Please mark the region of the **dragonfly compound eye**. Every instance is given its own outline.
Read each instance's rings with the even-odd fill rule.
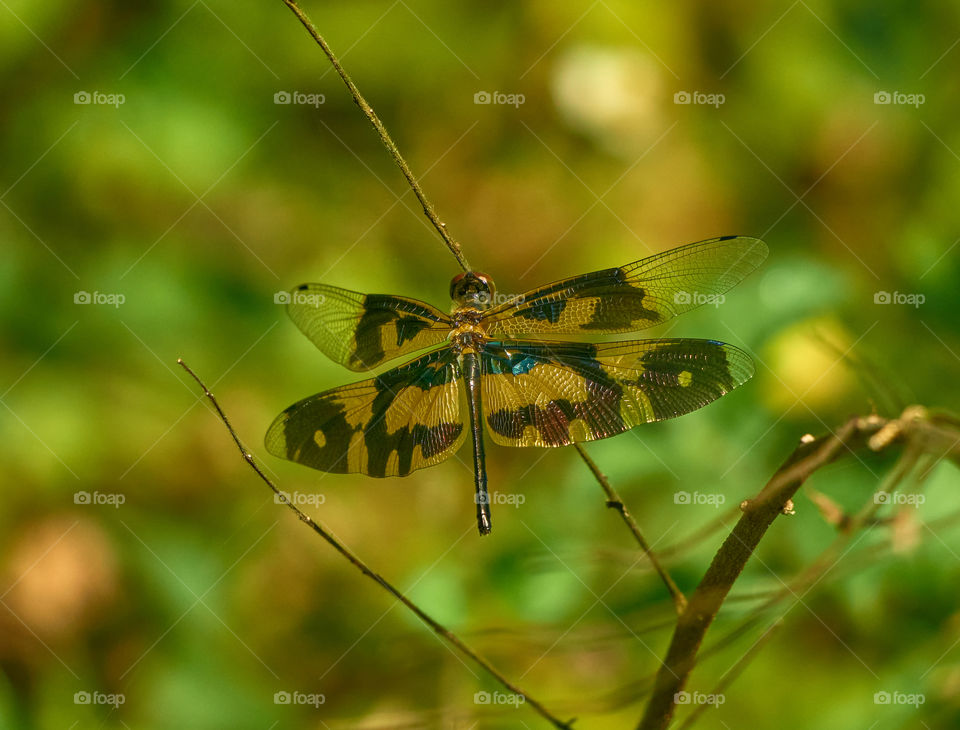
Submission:
[[[477,272],[468,272],[458,275],[451,281],[450,290],[450,296],[453,301],[460,305],[476,306],[482,308],[486,308],[492,305],[495,291],[493,281],[488,275]]]

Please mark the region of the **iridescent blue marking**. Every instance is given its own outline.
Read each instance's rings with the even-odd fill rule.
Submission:
[[[519,353],[510,358],[510,367],[513,374],[518,375],[525,374],[531,371],[538,363],[538,359],[530,356],[525,356]]]

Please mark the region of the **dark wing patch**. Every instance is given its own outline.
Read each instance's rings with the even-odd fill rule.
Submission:
[[[376,378],[332,389],[305,399],[286,409],[269,428],[265,440],[268,451],[275,455],[322,471],[334,473],[362,473],[377,477],[405,476],[415,470],[438,463],[455,453],[465,438],[462,397],[456,357],[450,348],[442,348],[406,365],[389,371]]]
[[[488,311],[485,316],[490,334],[510,336],[529,334],[573,334],[589,332],[629,332],[651,327],[705,303],[709,303],[737,284],[760,265],[767,256],[767,246],[759,239],[731,236],[708,240],[669,250],[625,266],[590,273],[546,285]]]
[[[298,328],[328,357],[354,371],[366,371],[392,359],[444,342],[452,326],[450,318],[428,304],[412,299],[389,295],[368,295],[321,284],[303,284],[291,292],[286,310]]]
[[[699,409],[747,381],[753,375],[753,362],[747,354],[730,345],[710,340],[682,339],[663,339],[596,344],[583,343],[506,341],[486,343],[482,355],[482,392],[486,421],[494,441],[507,446],[560,446],[614,436],[640,424],[669,419]]]

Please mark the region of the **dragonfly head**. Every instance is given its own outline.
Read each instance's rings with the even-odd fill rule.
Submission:
[[[450,296],[457,307],[472,307],[482,311],[491,307],[494,300],[495,288],[492,279],[486,274],[471,271],[460,274],[453,278],[450,285]]]

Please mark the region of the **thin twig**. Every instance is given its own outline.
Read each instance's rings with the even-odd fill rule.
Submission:
[[[687,605],[687,599],[664,568],[642,534],[636,522],[627,509],[619,495],[610,484],[608,479],[600,470],[580,443],[573,444],[581,458],[586,464],[603,490],[607,497],[607,507],[617,510],[637,541],[641,549],[646,555],[671,594],[678,615],[682,615]]]
[[[244,446],[235,430],[213,394],[204,383],[182,359],[178,359],[178,363],[199,385],[216,410],[218,415],[247,463],[276,496],[306,524],[364,574],[373,580],[407,607],[439,636],[486,671],[511,693],[524,698],[525,702],[555,727],[570,730],[572,721],[563,722],[550,713],[541,703],[507,679],[488,662],[462,642],[458,637],[427,614],[384,578],[372,570],[358,557],[289,500],[286,496],[258,466],[253,456]]]
[[[709,694],[716,698],[723,696],[725,691],[749,664],[774,635],[785,624],[782,618],[774,622],[734,665],[720,679]],[[718,704],[702,703],[697,705],[678,730],[686,730],[694,725],[704,712]]]
[[[829,572],[833,571],[844,550],[858,531],[874,523],[873,516],[883,502],[875,498],[876,494],[892,492],[909,474],[916,466],[920,455],[918,448],[908,441],[907,447],[897,464],[855,518],[848,520],[843,530],[810,566],[753,611],[751,616],[742,624],[712,646],[699,652],[698,656],[701,660],[718,652],[749,631],[767,611],[791,597],[795,599],[795,606]],[[719,680],[710,694],[716,697],[721,696],[757,655],[761,647],[767,643],[774,632],[782,627],[790,606],[754,643],[747,651]],[[700,703],[685,720],[678,730],[687,730],[714,704]]]
[[[652,696],[639,725],[640,730],[662,730],[669,725],[675,711],[677,694],[682,690],[696,662],[696,657],[704,637],[726,597],[762,538],[777,516],[787,509],[791,499],[806,479],[819,468],[835,459],[853,437],[859,435],[859,419],[853,418],[831,436],[803,441],[775,474],[755,499],[742,504],[743,514],[720,548],[677,623],[666,657],[658,671]]]
[[[283,0],[300,21],[323,51],[348,89],[356,104],[367,117],[416,195],[422,206],[424,212],[464,271],[471,270],[459,244],[449,234],[445,223],[441,221],[432,205],[426,197],[411,170],[383,124],[344,69],[336,56],[307,15],[294,0]]]
[[[837,573],[836,567],[857,532],[876,523],[873,514],[882,503],[874,497],[878,494],[892,492],[916,467],[919,460],[916,448],[909,444],[895,466],[884,479],[879,489],[871,495],[864,509],[859,512],[857,517],[847,519],[843,529],[809,566],[781,587],[770,592],[770,595],[761,595],[763,602],[751,611],[750,615],[738,626],[709,647],[699,651],[700,661],[718,653],[754,628],[765,614],[780,604],[791,598],[795,600],[795,605],[829,573],[835,577]],[[732,596],[726,600],[733,600]]]

